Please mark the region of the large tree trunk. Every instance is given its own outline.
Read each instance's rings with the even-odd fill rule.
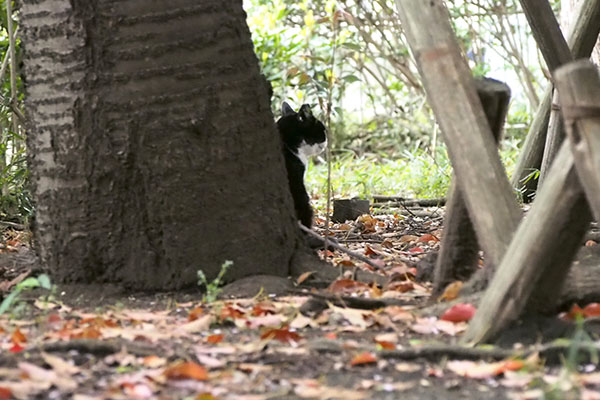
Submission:
[[[22,0],[22,13],[27,113],[31,123],[28,141],[31,171],[37,210],[34,232],[39,257],[59,282],[118,282],[141,289],[172,289],[196,283],[196,271],[201,268],[210,280],[225,260],[234,260],[234,267],[227,276],[232,279],[258,273],[286,276],[299,237],[289,193],[279,141],[271,113],[266,82],[260,74],[240,0]]]

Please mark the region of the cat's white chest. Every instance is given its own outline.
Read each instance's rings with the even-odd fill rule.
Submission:
[[[325,149],[327,145],[327,141],[311,145],[307,144],[304,140],[300,145],[296,154],[305,167],[307,166],[309,157],[316,155],[320,153]]]

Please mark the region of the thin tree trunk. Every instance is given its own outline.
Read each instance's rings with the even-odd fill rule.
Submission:
[[[37,212],[34,230],[38,253],[58,281],[93,282],[117,282],[143,289],[169,289],[196,284],[196,270],[200,269],[212,280],[226,259],[235,263],[227,278],[234,279],[255,273],[287,275],[298,236],[278,138],[271,115],[266,81],[260,74],[240,0],[157,0],[150,2],[142,0],[23,0],[21,11],[26,82],[26,106],[32,125],[28,141]]]

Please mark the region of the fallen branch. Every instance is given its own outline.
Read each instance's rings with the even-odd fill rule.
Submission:
[[[380,203],[387,203],[391,202],[397,204],[409,207],[410,206],[431,207],[438,206],[444,206],[446,202],[446,198],[426,199],[407,199],[402,197],[388,196],[381,196],[377,195],[373,197],[373,206],[378,206],[389,205]]]
[[[39,350],[47,352],[65,352],[76,351],[83,354],[92,354],[98,356],[104,356],[117,353],[124,349],[131,354],[141,357],[156,355],[158,349],[154,346],[150,346],[118,340],[111,340],[77,339],[73,339],[68,341],[61,341],[40,345]]]
[[[360,254],[352,251],[342,246],[335,242],[331,241],[326,241],[326,239],[320,235],[313,231],[300,224],[299,225],[301,229],[308,234],[321,240],[328,245],[345,253],[357,259],[366,263],[376,269],[383,271],[384,269],[383,267],[375,263],[367,257]]]
[[[538,345],[518,350],[495,347],[465,347],[458,345],[444,345],[436,344],[426,345],[416,348],[408,348],[393,350],[383,350],[378,353],[381,358],[388,359],[397,359],[410,360],[419,358],[423,358],[432,361],[438,361],[443,358],[476,360],[483,359],[503,360],[510,358],[519,358],[524,359],[536,353],[547,362],[555,363],[560,361],[562,356],[576,346],[580,355],[586,354],[590,356],[588,360],[593,359],[593,355],[600,352],[600,345],[592,342],[578,343],[567,342],[553,343],[545,345]]]

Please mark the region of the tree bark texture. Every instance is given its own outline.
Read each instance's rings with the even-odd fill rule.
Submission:
[[[286,276],[298,237],[279,141],[270,110],[267,85],[259,71],[241,1],[235,0],[126,0],[23,0],[21,10],[23,33],[27,113],[31,124],[28,140],[34,197],[38,206],[34,230],[37,252],[56,280],[63,282],[118,282],[141,289],[172,289],[196,283],[196,271],[201,268],[211,280],[226,259],[235,263],[227,276],[230,280],[257,273]]]

